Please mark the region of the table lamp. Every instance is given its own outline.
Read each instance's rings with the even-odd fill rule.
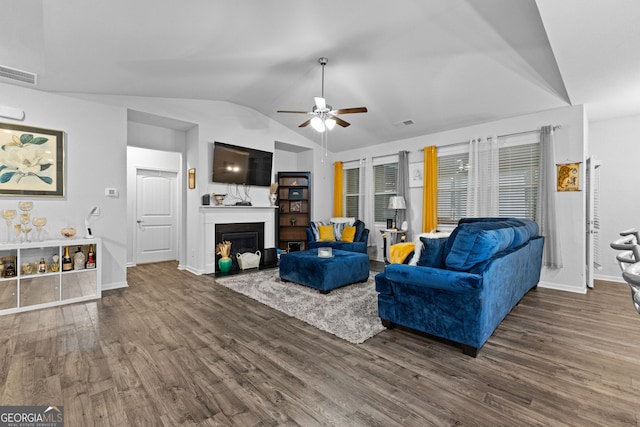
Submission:
[[[391,196],[389,199],[388,209],[395,209],[394,225],[396,229],[397,227],[397,211],[400,209],[406,209],[406,205],[405,200],[403,196]]]

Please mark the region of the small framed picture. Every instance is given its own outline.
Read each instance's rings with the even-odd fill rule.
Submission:
[[[424,171],[424,164],[421,162],[414,163],[409,163],[409,187],[423,187]]]
[[[301,201],[293,201],[291,202],[290,203],[290,212],[301,212]]]
[[[295,188],[290,188],[288,191],[288,198],[291,199],[298,199],[298,200],[303,198],[303,189],[299,188],[293,189]]]

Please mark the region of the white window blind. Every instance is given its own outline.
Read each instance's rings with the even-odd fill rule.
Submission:
[[[458,220],[465,215],[467,203],[468,168],[469,158],[468,152],[464,152],[441,156],[438,156],[438,220],[439,224],[457,224]]]
[[[522,135],[499,137],[499,215],[503,217],[511,217],[535,219],[535,213],[538,189],[540,145],[538,132],[531,132]],[[438,222],[442,225],[448,225],[457,224],[458,220],[465,216],[467,200],[468,166],[468,147],[457,146],[455,150],[442,149],[443,154],[438,156]]]
[[[359,206],[360,206],[360,168],[353,168],[351,169],[345,169],[343,174],[344,178],[344,202],[345,216],[348,217],[360,218]]]
[[[395,212],[393,209],[388,209],[389,198],[397,194],[397,161],[394,163],[378,164],[374,164],[373,168],[374,178],[374,222],[384,222],[389,218],[394,218]]]

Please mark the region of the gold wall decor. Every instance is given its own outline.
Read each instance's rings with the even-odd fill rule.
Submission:
[[[192,168],[188,170],[188,188],[191,189],[195,189],[196,187],[196,169],[194,168]]]
[[[557,192],[574,191],[579,191],[580,162],[576,162],[570,163],[557,164]]]

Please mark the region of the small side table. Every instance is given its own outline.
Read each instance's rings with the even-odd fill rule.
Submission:
[[[405,240],[407,231],[406,230],[390,229],[381,229],[380,232],[383,238],[383,242],[384,260],[386,264],[390,263],[390,246],[397,243],[401,242]]]

